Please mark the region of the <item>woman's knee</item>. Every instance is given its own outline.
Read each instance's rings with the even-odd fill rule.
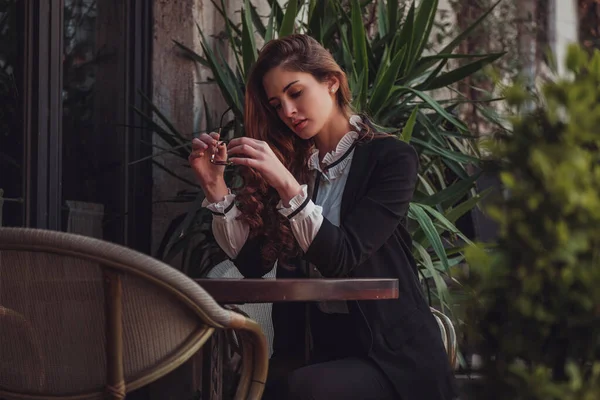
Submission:
[[[355,358],[350,358],[319,364],[315,364],[295,370],[288,377],[287,382],[288,386],[286,399],[297,400],[325,400],[342,399],[346,400],[357,399],[363,400],[368,399],[396,399],[397,397],[391,384],[380,370],[367,361]]]
[[[288,398],[291,400],[318,400],[325,398],[321,392],[320,387],[320,379],[324,379],[314,375],[316,370],[308,366],[293,371],[288,377]]]

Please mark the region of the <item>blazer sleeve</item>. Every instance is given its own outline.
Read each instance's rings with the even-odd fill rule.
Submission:
[[[305,254],[305,258],[317,267],[321,274],[326,277],[345,277],[385,243],[397,228],[406,214],[412,197],[417,179],[418,157],[412,146],[400,142],[379,159],[370,179],[366,193],[348,213],[338,228],[325,218],[316,236]]]
[[[266,266],[262,258],[261,250],[264,244],[265,239],[264,236],[259,235],[247,239],[245,243],[237,255],[236,259],[232,260],[234,264],[240,272],[245,278],[260,278],[272,270],[274,266],[274,262]]]

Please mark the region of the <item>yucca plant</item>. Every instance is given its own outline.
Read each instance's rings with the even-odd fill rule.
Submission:
[[[199,26],[203,52],[199,54],[174,40],[185,56],[211,69],[213,77],[206,83],[218,86],[231,111],[223,133],[236,136],[243,134],[243,111],[245,79],[250,68],[257,58],[257,37],[265,41],[297,32],[310,34],[331,51],[335,58],[346,71],[353,89],[353,105],[356,111],[368,113],[382,130],[396,135],[415,146],[421,158],[418,190],[409,211],[415,245],[415,253],[425,282],[433,281],[436,289],[428,294],[446,313],[451,309],[447,285],[451,269],[463,261],[462,248],[470,240],[455,227],[456,220],[474,208],[485,193],[475,193],[474,186],[478,175],[469,174],[470,166],[477,167],[479,160],[475,137],[471,136],[468,129],[457,117],[461,100],[435,100],[428,91],[450,86],[499,58],[503,54],[453,54],[454,50],[493,9],[488,10],[471,26],[434,54],[424,55],[434,26],[438,0],[414,2],[408,6],[396,0],[369,2],[331,0],[289,1],[284,9],[274,0],[270,0],[271,11],[268,17],[262,18],[250,0],[245,0],[241,9],[241,24],[236,24],[230,20],[223,1],[211,0],[225,20],[227,45],[234,55],[234,65],[229,65],[220,50],[213,51],[208,38]],[[198,208],[202,194],[198,192],[198,196],[186,217],[182,216],[179,224],[170,231],[164,242],[163,255],[168,258],[186,248],[191,249],[195,234],[205,235],[211,216]],[[190,138],[177,131],[169,121],[155,109],[156,115],[163,123],[158,125],[148,116],[156,131],[171,148],[163,149],[186,159],[188,152],[183,148]],[[376,16],[376,25],[367,31],[363,17],[369,8]],[[473,60],[460,68],[448,70],[448,63],[457,58],[468,58]],[[212,130],[215,111],[205,106],[206,125]],[[198,266],[198,258],[186,257],[186,265]],[[193,193],[184,193],[178,200],[194,201]],[[300,14],[307,16],[303,22],[298,22]],[[206,265],[199,270],[207,271],[211,265]]]

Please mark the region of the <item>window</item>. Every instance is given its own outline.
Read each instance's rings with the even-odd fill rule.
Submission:
[[[0,226],[20,226],[24,225],[23,216],[23,201],[24,197],[23,184],[24,171],[22,167],[23,161],[22,112],[22,92],[20,72],[22,68],[19,50],[22,43],[22,29],[17,0],[0,0]]]
[[[22,200],[20,211],[11,210],[11,214],[18,214],[10,224],[66,231],[102,238],[149,252],[150,240],[151,199],[142,192],[151,190],[151,168],[149,163],[130,166],[130,161],[150,153],[151,149],[141,141],[143,123],[133,113],[133,106],[143,107],[136,91],[150,92],[151,1],[143,0],[120,1],[112,0],[0,0],[0,3],[19,3],[13,30],[23,44],[16,48],[23,54],[11,57],[21,61],[22,76],[16,78],[22,87],[21,109],[16,112],[26,124],[12,128],[13,144],[6,152],[8,159],[15,160],[22,173],[11,172],[11,180],[2,174],[0,185],[10,187],[4,196]]]

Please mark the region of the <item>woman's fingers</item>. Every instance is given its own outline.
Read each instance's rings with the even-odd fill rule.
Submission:
[[[192,151],[189,156],[188,159],[190,161],[195,160],[193,159],[199,158],[205,155],[203,151]]]
[[[217,155],[221,160],[226,160],[228,156],[228,152],[226,143],[221,142],[217,147],[218,150]]]
[[[202,133],[199,137],[192,139],[192,151],[188,158],[191,161],[197,158],[204,156],[205,152],[209,151],[209,149],[214,149],[218,144],[219,134],[216,132],[211,132],[210,134]],[[226,151],[223,147],[225,146],[218,146],[218,153],[221,158],[226,157]]]
[[[210,155],[210,156],[215,158],[213,159],[216,161],[222,162],[223,161],[227,161],[228,155],[226,144],[222,142],[218,142],[217,146],[213,148],[213,149]]]
[[[219,141],[221,135],[217,132],[212,132],[208,135],[209,139],[208,139],[212,150],[211,157],[214,153],[214,160],[219,161],[225,161],[227,158],[227,147],[224,143]]]
[[[265,143],[264,142],[259,140],[246,137],[241,137],[239,138],[235,138],[230,141],[228,145],[228,149],[230,149],[237,146],[243,145],[247,145],[252,147],[256,149],[260,149],[264,148]]]
[[[231,147],[230,145],[227,152],[230,157],[235,155],[248,157],[256,159],[261,159],[261,152],[255,148],[248,144],[242,144]]]
[[[229,161],[237,165],[242,165],[254,168],[258,170],[262,170],[267,167],[269,157],[268,152],[270,149],[268,145],[263,141],[245,137],[232,139],[229,143],[228,150]]]
[[[210,133],[212,134],[208,134],[204,133],[200,135],[192,140],[192,149],[195,146],[201,147],[205,149],[209,147],[210,146],[215,146],[217,143],[219,138],[219,134],[215,132]]]
[[[244,137],[232,139],[227,146],[219,140],[219,134],[215,132],[208,134],[202,134],[197,138],[193,139],[192,144],[192,151],[189,157],[191,161],[206,154],[211,157],[214,153],[214,160],[223,161],[229,159],[233,163],[260,169],[262,161],[266,160],[265,156],[265,152],[268,148],[265,142],[255,139]]]
[[[246,166],[260,170],[260,163],[258,160],[251,158],[246,158],[232,157],[227,160],[236,165],[241,165]]]
[[[192,141],[192,151],[207,149],[208,148],[208,144],[198,138],[194,138]]]
[[[197,158],[204,156],[204,152],[208,149],[208,144],[207,144],[199,138],[194,138],[192,141],[192,150],[188,158],[188,161],[191,162]]]

